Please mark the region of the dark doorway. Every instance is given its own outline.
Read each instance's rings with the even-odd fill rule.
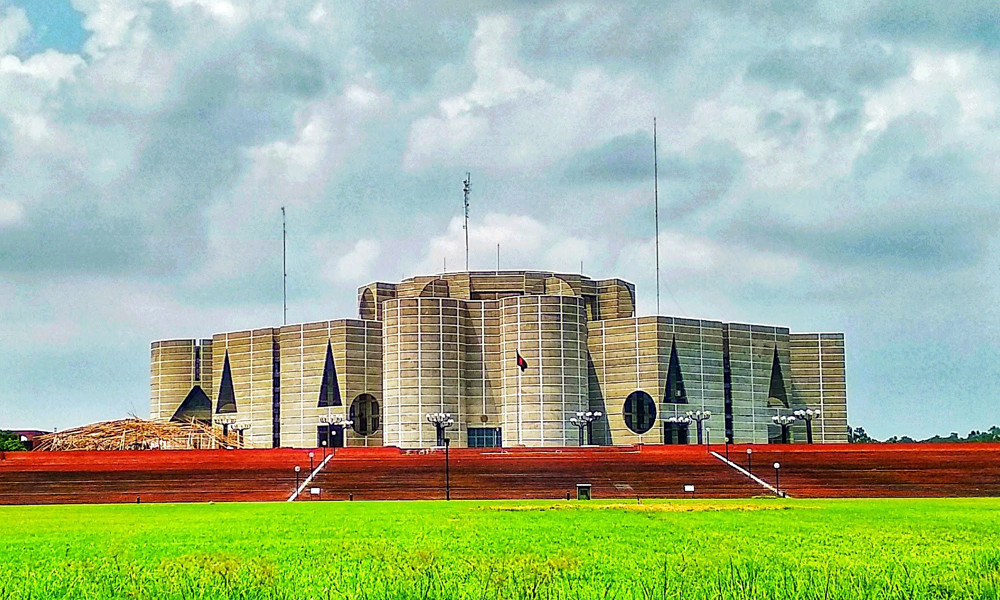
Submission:
[[[676,423],[664,422],[664,444],[669,445],[685,445],[689,443],[689,425],[685,423]]]
[[[317,447],[322,446],[325,440],[326,446],[332,448],[339,448],[344,447],[344,434],[342,426],[327,425],[326,424],[318,426]]]

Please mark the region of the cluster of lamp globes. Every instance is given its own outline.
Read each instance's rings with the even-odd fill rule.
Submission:
[[[354,420],[346,419],[341,415],[332,416],[328,415],[320,417],[320,422],[329,425],[343,427],[345,428],[353,426]]]
[[[570,417],[570,423],[581,428],[603,416],[602,411],[577,411],[575,417]]]
[[[694,421],[700,423],[711,418],[712,414],[711,411],[703,410],[698,410],[694,411],[688,411],[683,415],[676,415],[666,418],[666,421],[671,423],[688,424]]]
[[[430,413],[426,414],[426,420],[431,423],[440,428],[446,428],[454,425],[454,420],[449,413],[442,413]]]
[[[792,415],[776,415],[772,417],[772,421],[776,424],[785,426],[790,425],[797,420],[810,421],[821,415],[821,411],[817,409],[800,409],[794,411]]]

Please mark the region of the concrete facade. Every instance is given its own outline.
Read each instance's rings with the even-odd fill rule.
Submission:
[[[454,446],[571,446],[579,444],[579,430],[569,422],[578,411],[601,411],[605,416],[593,423],[593,444],[696,443],[695,424],[678,423],[687,411],[708,410],[713,415],[703,423],[705,437],[716,442],[761,443],[781,441],[772,417],[808,407],[823,411],[813,423],[814,442],[846,442],[847,432],[843,333],[791,334],[787,328],[660,316],[635,317],[635,286],[619,279],[593,280],[582,275],[524,271],[451,273],[407,279],[397,284],[377,282],[358,289],[358,318],[218,334],[210,340],[173,340],[153,342],[151,356],[151,419],[191,418],[191,410],[179,410],[196,385],[210,397],[212,422],[239,423],[250,446],[316,447],[322,440],[330,445],[424,447],[436,444],[436,431],[425,415],[438,412],[450,413],[456,422],[447,432]],[[805,441],[805,426],[798,422],[790,428],[793,441]],[[350,428],[327,425],[338,418],[354,421]],[[195,355],[203,362],[195,379]],[[518,354],[528,367],[518,367]]]

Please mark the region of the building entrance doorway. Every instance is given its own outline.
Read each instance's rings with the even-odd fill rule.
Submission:
[[[687,423],[680,423],[664,422],[664,436],[663,443],[667,445],[685,445],[689,443],[689,427]]]
[[[325,441],[326,447],[335,448],[344,447],[344,432],[342,426],[330,425],[325,424],[318,426],[317,439],[317,447],[323,446]]]

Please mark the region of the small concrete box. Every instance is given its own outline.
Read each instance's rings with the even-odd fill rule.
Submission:
[[[588,483],[576,483],[577,499],[580,500],[591,500],[592,496],[591,491],[592,486]]]

